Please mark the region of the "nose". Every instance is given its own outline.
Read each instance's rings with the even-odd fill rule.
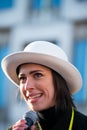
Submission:
[[[25,85],[25,90],[30,90],[34,88],[34,82],[31,78],[27,78]]]

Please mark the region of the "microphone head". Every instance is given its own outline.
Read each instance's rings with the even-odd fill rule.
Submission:
[[[27,119],[28,118],[32,120],[33,124],[35,124],[38,119],[37,113],[34,111],[31,110],[27,112],[23,115],[24,120],[25,119]]]

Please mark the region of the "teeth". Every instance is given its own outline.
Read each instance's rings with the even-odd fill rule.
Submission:
[[[29,93],[30,92],[26,91],[26,97],[29,97]]]
[[[41,94],[36,95],[30,96],[28,97],[31,99],[33,99],[41,96]]]

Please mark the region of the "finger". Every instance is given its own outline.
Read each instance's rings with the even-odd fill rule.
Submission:
[[[18,121],[17,120],[16,124],[21,124],[19,123],[24,124],[26,123],[26,120],[24,119],[22,119]]]
[[[32,125],[30,129],[31,130],[35,130],[35,125]]]
[[[26,125],[22,126],[12,126],[12,130],[23,130],[28,128],[28,126]]]
[[[22,120],[17,121],[12,127],[13,129],[11,130],[17,130],[15,129],[19,130],[20,127],[20,130],[22,129],[25,130],[23,129],[29,127],[26,125],[26,121],[22,119]]]

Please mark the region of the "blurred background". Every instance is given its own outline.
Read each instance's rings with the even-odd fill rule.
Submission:
[[[24,47],[29,43],[36,40],[44,40],[52,42],[62,47],[67,54],[71,63],[73,63],[79,70],[82,76],[83,80],[83,85],[81,90],[77,93],[73,95],[73,98],[78,110],[87,115],[87,0],[0,0],[0,63],[1,63],[2,58],[8,54],[13,52],[23,50]],[[11,125],[21,118],[22,118],[22,116],[28,109],[26,105],[22,99],[20,98],[20,94],[18,88],[11,83],[7,78],[2,71],[1,66],[0,67],[0,130],[5,130],[7,129],[9,125]]]

